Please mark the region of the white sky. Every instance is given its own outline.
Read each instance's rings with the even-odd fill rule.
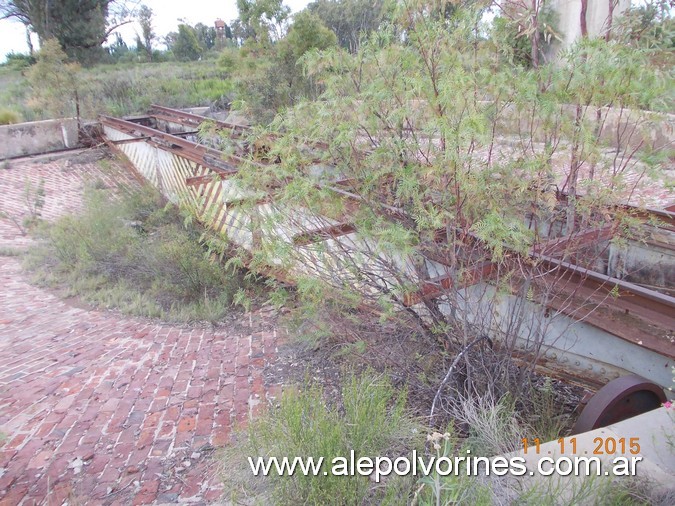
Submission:
[[[238,17],[238,12],[236,6],[236,0],[144,0],[143,3],[151,7],[155,15],[154,22],[156,34],[161,37],[177,29],[178,19],[184,19],[190,24],[201,22],[208,26],[212,26],[216,19],[220,18],[228,22]],[[0,62],[5,60],[5,56],[8,52],[15,51],[24,53],[28,51],[26,40],[25,30],[22,24],[12,21],[5,20],[0,22]],[[132,44],[135,40],[135,32],[140,33],[140,28],[134,23],[121,28],[120,32],[128,44]],[[293,12],[297,12],[305,7],[311,0],[284,0],[284,4],[290,7]],[[115,36],[111,35],[107,42],[113,42]]]

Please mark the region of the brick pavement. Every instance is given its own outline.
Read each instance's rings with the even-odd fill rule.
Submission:
[[[0,256],[0,431],[8,437],[0,449],[0,505],[84,503],[88,504],[207,503],[219,500],[221,489],[213,448],[226,443],[234,423],[244,422],[280,387],[264,383],[263,370],[275,360],[278,333],[272,314],[261,310],[243,315],[218,328],[172,326],[149,320],[121,316],[113,312],[83,309],[72,305],[41,288],[29,284],[17,258]],[[16,163],[8,170],[0,170],[0,208],[21,212],[24,180],[45,178],[46,194],[45,216],[49,219],[80,207],[83,182],[93,177],[110,182],[111,173],[101,173],[95,163],[72,164],[62,160],[45,163]],[[25,246],[31,242],[6,220],[0,218],[0,247]]]

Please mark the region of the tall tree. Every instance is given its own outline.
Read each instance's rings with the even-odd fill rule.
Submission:
[[[153,20],[154,14],[151,8],[143,4],[138,11],[138,19],[141,29],[141,34],[143,46],[149,60],[152,61],[152,49],[153,41],[156,37],[153,26]]]
[[[108,48],[108,52],[112,58],[115,62],[119,61],[122,57],[129,53],[129,49],[126,43],[117,31],[115,34],[115,40]]]
[[[252,38],[259,42],[274,41],[281,39],[285,34],[290,11],[288,6],[283,5],[283,0],[237,0],[237,8],[239,12],[239,21],[244,38]]]
[[[307,6],[308,10],[321,18],[324,24],[336,34],[340,46],[352,52],[357,52],[361,39],[379,27],[387,15],[387,2],[383,0],[316,0]]]
[[[200,46],[205,50],[209,50],[216,46],[216,32],[215,27],[211,26],[204,25],[203,23],[198,23],[194,25],[194,29]]]
[[[131,11],[124,0],[63,0],[56,2],[49,0],[0,0],[0,19],[18,19],[38,35],[41,45],[48,39],[55,38],[66,53],[84,63],[93,63],[105,53],[101,47],[112,31],[122,25],[128,23]]]
[[[183,61],[190,61],[199,59],[204,50],[200,45],[194,28],[186,24],[180,24],[178,27],[178,32],[172,45],[171,49],[177,59]]]

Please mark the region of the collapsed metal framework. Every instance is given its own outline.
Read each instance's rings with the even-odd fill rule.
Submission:
[[[124,154],[142,176],[173,201],[186,200],[197,209],[200,216],[216,231],[226,235],[237,245],[251,251],[260,239],[255,232],[250,233],[251,219],[237,205],[250,198],[226,183],[237,171],[239,165],[245,162],[243,145],[248,128],[161,106],[153,106],[151,115],[125,120],[105,116],[101,118],[106,140],[111,147]],[[654,367],[665,367],[675,359],[675,297],[562,260],[559,255],[566,250],[571,238],[550,239],[530,255],[550,270],[550,275],[570,281],[562,284],[561,296],[548,302],[549,308],[591,325],[636,347],[662,359]],[[309,229],[291,235],[288,240],[296,249],[358,232],[352,223],[340,223],[326,218]],[[413,306],[427,299],[440,297],[456,283],[450,275],[442,275],[422,282],[417,292],[406,296],[404,303]],[[221,133],[225,133],[242,148],[226,153],[198,142],[198,130],[207,121]],[[671,210],[639,209],[621,205],[623,211],[670,231],[675,231],[675,213]],[[477,264],[462,279],[462,288],[490,279],[496,265],[488,261]],[[577,244],[590,244],[611,238],[612,230],[584,230],[572,237]],[[604,366],[592,366],[593,374],[585,376],[576,372],[574,379],[598,384],[611,376]],[[344,180],[327,187],[349,199],[358,202],[359,196],[349,192],[349,181]],[[262,196],[253,202],[254,207],[270,204],[271,196]],[[269,273],[287,282],[289,278],[280,269]],[[402,210],[385,205],[387,213],[398,215]],[[578,293],[565,293],[565,286],[575,286]],[[437,241],[447,240],[444,231],[439,231]],[[600,357],[586,357],[591,361],[595,360],[604,364]],[[628,364],[613,364],[620,369]],[[590,300],[594,309],[588,309]]]

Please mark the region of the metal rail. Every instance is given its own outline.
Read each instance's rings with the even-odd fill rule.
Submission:
[[[206,121],[214,123],[216,126],[242,133],[247,133],[251,131],[249,127],[211,118],[175,109],[153,104],[151,107],[151,111],[158,111],[161,115],[156,115],[164,119],[169,119],[176,120],[178,123],[189,126],[198,126]]]

